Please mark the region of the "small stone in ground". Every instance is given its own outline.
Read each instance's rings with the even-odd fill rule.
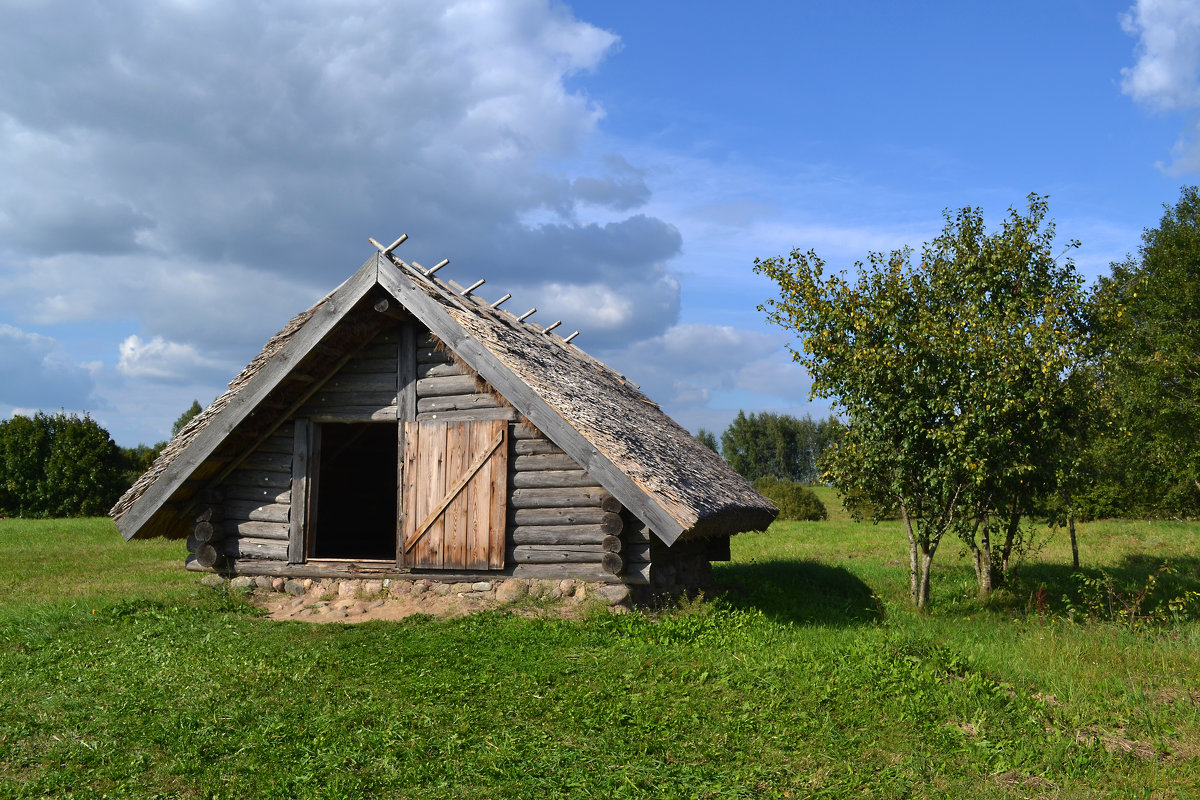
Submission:
[[[408,595],[412,590],[412,585],[407,581],[395,581],[389,588],[389,594],[393,597],[402,597]]]
[[[560,597],[568,597],[573,594],[575,587],[575,582],[570,579],[564,579],[559,582],[558,587]]]
[[[237,590],[243,590],[248,591],[254,588],[255,584],[254,578],[247,576],[237,576],[230,581],[230,588]]]
[[[358,596],[361,585],[359,581],[350,580],[340,582],[337,588],[337,593],[340,598],[354,598]]]
[[[442,583],[438,583],[433,585],[432,589],[433,593],[442,596],[450,594],[452,590],[450,585]]]
[[[386,601],[383,599],[378,599],[368,605],[367,608],[370,609],[380,608],[380,607],[384,606]]]
[[[293,580],[287,580],[282,588],[287,594],[295,596],[300,596],[306,593],[306,588],[302,582]]]
[[[473,584],[464,582],[460,583],[456,583],[451,586],[451,591],[456,594],[462,594],[471,592]]]
[[[290,607],[295,608],[299,608],[304,606],[306,602],[304,598],[298,597],[290,602]]]
[[[472,583],[472,591],[477,592],[487,592],[491,591],[493,587],[491,582],[483,581]]]
[[[508,604],[517,602],[524,598],[529,590],[528,586],[522,580],[511,580],[500,584],[496,590],[496,600],[501,603]]]
[[[631,613],[630,607],[623,605],[615,605],[608,608],[609,612],[614,615],[622,615]]]
[[[258,576],[254,579],[256,588],[265,589],[273,589],[272,585],[273,579],[268,576]]]
[[[277,577],[272,580],[272,589],[277,592],[283,592],[288,579],[281,577]]]
[[[583,585],[579,585],[576,589],[573,595],[573,599],[578,602],[586,599],[587,595],[587,588]]]
[[[563,595],[561,588],[556,586],[549,592],[548,597],[551,600],[556,600],[560,599]]]
[[[219,575],[214,573],[210,573],[202,577],[200,583],[205,586],[213,588],[219,587],[224,585],[225,579]]]
[[[336,610],[331,610],[327,613],[327,617],[331,619],[346,619],[349,615],[345,610],[341,610],[335,609]]]
[[[592,591],[593,595],[608,605],[613,606],[626,603],[630,600],[630,591],[627,585],[621,584],[614,584],[597,587]]]
[[[361,591],[364,596],[375,596],[380,594],[384,589],[382,581],[363,581],[362,584]]]

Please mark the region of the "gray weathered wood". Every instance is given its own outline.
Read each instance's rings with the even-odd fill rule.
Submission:
[[[292,466],[292,453],[290,449],[286,452],[273,452],[257,451],[246,458],[241,465],[241,469],[248,470],[263,470],[290,473]]]
[[[405,431],[405,424],[416,420],[418,366],[416,357],[418,333],[416,323],[409,322],[400,327],[397,357],[398,400],[396,416],[398,421],[397,430],[397,469],[396,502],[397,513],[395,533],[397,565],[403,562],[402,538],[406,516],[409,512],[406,506],[404,497],[407,437]]]
[[[683,532],[683,525],[648,493],[606,457],[527,384],[509,369],[481,343],[468,334],[440,304],[415,285],[412,279],[388,258],[376,254],[379,282],[427,325],[430,330],[533,423],[590,473],[599,479],[623,505],[651,524],[656,534],[667,544],[673,543]]]
[[[522,526],[510,528],[509,535],[514,544],[543,544],[547,545],[566,544],[591,544],[600,545],[608,538],[616,538],[605,532],[601,525],[568,525]]]
[[[650,544],[631,544],[626,546],[619,551],[626,560],[630,562],[636,562],[651,561]]]
[[[547,545],[547,549],[534,549],[540,546],[514,546],[508,556],[516,564],[529,563],[547,564],[554,563],[600,563],[604,554],[598,547],[585,550],[568,549],[564,547],[553,548]]]
[[[602,557],[601,564],[605,571],[615,575],[619,575],[625,567],[625,560],[619,553],[605,552]]]
[[[468,376],[475,377],[474,373],[458,363],[452,362],[426,362],[417,365],[417,375],[419,379],[427,378],[461,376]]]
[[[547,471],[578,470],[582,472],[582,468],[569,456],[562,452],[556,453],[529,455],[519,455],[511,461],[512,467],[515,472],[534,471]]]
[[[236,559],[255,558],[276,561],[286,561],[288,557],[288,542],[272,540],[234,537],[224,540],[221,546],[223,553]]]
[[[269,436],[265,438],[256,448],[252,448],[251,453],[246,458],[246,462],[257,455],[267,453],[283,455],[290,455],[292,445],[293,425],[289,423],[281,426]]]
[[[256,487],[252,486],[225,486],[227,501],[248,501],[252,500],[267,503],[290,504],[291,499],[290,480],[287,488]]]
[[[330,394],[343,394],[348,392],[361,393],[390,393],[394,394],[397,388],[397,374],[393,366],[393,370],[387,373],[348,372],[344,368],[336,375],[327,381],[319,393],[313,398],[318,401],[324,396]]]
[[[641,527],[640,529],[626,530],[621,533],[621,538],[625,541],[631,543],[650,543],[652,539],[652,535],[649,530]]]
[[[204,506],[197,508],[193,518],[193,523],[208,522],[218,522],[222,520],[224,516],[223,508],[219,505],[214,504]]]
[[[394,374],[396,363],[395,358],[387,356],[378,358],[365,358],[356,353],[342,368],[339,374],[357,374],[361,373],[380,374]]]
[[[621,581],[629,584],[645,585],[650,583],[650,574],[652,566],[648,561],[644,563],[628,563],[620,574]]]
[[[510,515],[510,520],[513,525],[520,526],[597,525],[609,527],[616,526],[619,532],[620,516],[597,508],[542,508],[540,509],[516,509]]]
[[[195,563],[204,568],[212,568],[222,559],[222,555],[212,543],[203,543],[198,546],[194,554]]]
[[[288,522],[290,506],[279,504],[265,504],[252,501],[236,501],[227,503],[226,508],[228,519],[273,522]]]
[[[600,487],[580,487],[578,488],[557,488],[515,489],[510,492],[510,506],[515,509],[574,508],[596,507],[603,508],[606,500],[612,497],[607,490]]]
[[[203,542],[207,542],[216,538],[222,538],[223,530],[223,523],[219,522],[215,523],[211,521],[203,521],[195,523],[192,527],[190,537],[194,537],[196,541]]]
[[[569,578],[593,582],[618,582],[615,576],[605,571],[601,565],[597,563],[561,564],[517,564],[512,571],[513,577],[532,579],[560,579]]]
[[[423,347],[418,344],[417,355],[418,363],[449,363],[453,360],[449,350],[442,349]]]
[[[290,519],[287,523],[287,534],[288,546],[285,558],[289,563],[302,563],[305,558],[305,540],[307,532],[310,480],[311,471],[310,454],[311,422],[307,419],[296,419],[293,445],[292,476],[292,496],[295,500],[294,506],[290,511]]]
[[[512,438],[518,440],[540,440],[549,441],[545,434],[533,426],[525,423],[512,426],[511,434]]]
[[[290,464],[286,471],[274,471],[241,469],[233,472],[225,481],[225,486],[253,487],[264,488],[277,488],[290,487],[291,477]],[[226,497],[232,497],[226,488]]]
[[[271,539],[285,541],[290,540],[291,523],[251,521],[250,519],[224,522],[223,534],[228,537],[237,536],[250,538]],[[299,504],[292,509],[293,518],[299,510]]]
[[[572,470],[550,470],[515,472],[512,477],[511,485],[518,489],[557,488],[575,488],[600,487],[600,483],[582,469]]]
[[[416,385],[417,394],[419,398],[463,395],[469,395],[486,391],[481,381],[475,375],[457,375],[448,377],[428,377],[418,379]]]
[[[418,414],[417,419],[422,421],[435,419],[439,421],[462,421],[473,420],[477,421],[500,420],[514,420],[518,417],[514,408],[506,407],[482,408],[454,411],[425,412]]]
[[[330,393],[323,390],[312,397],[301,413],[308,409],[317,410],[327,408],[352,407],[365,407],[369,406],[378,408],[393,407],[397,404],[397,394],[394,387],[385,391],[369,392],[336,392]],[[393,382],[396,376],[392,376]]]
[[[608,552],[621,552],[624,545],[619,536],[611,535],[607,535],[602,542],[602,548]]]
[[[513,452],[519,456],[548,454],[565,455],[561,449],[552,442],[547,439],[541,438],[533,438],[516,440],[514,436],[513,448]],[[572,458],[572,462],[577,468],[579,466]]]
[[[474,394],[431,397],[421,397],[418,390],[417,413],[434,413],[484,408],[493,408],[501,405],[495,397],[489,394]]]
[[[324,407],[312,409],[309,413],[309,419],[315,423],[373,422],[384,422],[396,420],[397,407],[393,405],[381,407]]]

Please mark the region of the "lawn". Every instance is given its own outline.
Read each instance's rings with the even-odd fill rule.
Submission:
[[[954,543],[946,542],[935,563],[934,613],[918,616],[907,607],[906,545],[897,524],[854,523],[834,504],[828,522],[778,524],[766,533],[735,536],[732,562],[716,569],[727,593],[668,612],[566,621],[490,613],[449,621],[423,617],[400,623],[316,626],[266,621],[241,598],[199,586],[196,576],[183,571],[179,543],[123,543],[108,520],[0,521],[0,797],[517,797],[574,795],[623,797],[1184,798],[1200,795],[1200,631],[1194,605],[1175,618],[1133,625],[1104,620],[1092,598],[1131,595],[1167,560],[1175,571],[1160,575],[1149,605],[1199,589],[1200,524],[1116,522],[1080,526],[1081,555],[1093,589],[1073,578],[1065,534],[1049,535],[1013,587],[985,606],[974,598],[972,571]]]

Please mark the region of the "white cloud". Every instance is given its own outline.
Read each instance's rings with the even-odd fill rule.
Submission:
[[[198,373],[212,371],[229,372],[228,366],[212,359],[201,356],[193,346],[165,340],[157,335],[147,342],[136,335],[130,335],[119,346],[119,358],[116,368],[119,373],[128,377],[167,383],[185,383],[194,382]]]
[[[1200,6],[1191,0],[1139,0],[1121,18],[1122,27],[1129,34],[1138,38],[1135,66],[1122,69],[1122,90],[1136,101],[1158,111],[1182,112],[1192,118],[1188,131],[1181,135],[1171,150],[1175,161],[1165,170],[1173,174],[1200,170],[1200,124],[1195,120],[1200,107]]]
[[[40,334],[27,332],[10,325],[0,322],[0,374],[5,377],[0,383],[0,406],[12,406],[22,408],[86,408],[94,405],[95,372],[98,365],[72,363],[54,339]]]

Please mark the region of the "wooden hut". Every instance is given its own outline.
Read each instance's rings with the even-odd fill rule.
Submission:
[[[467,289],[433,276],[441,266],[426,270],[376,243],[378,249],[349,280],[284,326],[214,402],[186,426],[110,511],[125,538],[189,538],[187,569],[233,574],[320,577],[424,576],[447,580],[476,575],[580,579],[667,587],[702,583],[712,560],[728,559],[730,534],[766,528],[778,510],[622,376],[546,327],[510,313],[474,294],[481,282]]]

